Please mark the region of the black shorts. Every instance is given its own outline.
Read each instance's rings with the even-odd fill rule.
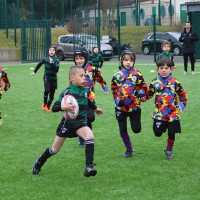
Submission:
[[[181,133],[181,128],[180,121],[178,120],[176,120],[172,122],[162,121],[154,119],[153,128],[154,134],[158,136],[161,136],[162,134],[162,133],[166,132],[167,128],[168,129],[168,133],[170,134]]]
[[[58,126],[56,131],[56,135],[60,137],[71,138],[78,137],[77,133],[76,135],[77,130],[83,127],[87,126],[87,124],[80,124],[73,127],[71,127],[66,124],[62,123],[62,120],[61,122]]]
[[[136,110],[131,112],[124,112],[119,110],[115,108],[115,112],[116,118],[118,121],[118,123],[121,135],[122,133],[127,133],[127,118],[130,118],[130,122],[132,131],[135,133],[139,133],[141,130],[141,109]]]

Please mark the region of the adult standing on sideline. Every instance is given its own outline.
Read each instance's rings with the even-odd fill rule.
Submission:
[[[184,29],[179,39],[180,42],[183,42],[183,50],[184,68],[184,75],[186,75],[187,74],[188,58],[189,57],[191,65],[192,76],[193,75],[195,74],[195,42],[199,40],[198,36],[197,35],[193,30],[191,26],[190,22],[186,22],[185,28]]]

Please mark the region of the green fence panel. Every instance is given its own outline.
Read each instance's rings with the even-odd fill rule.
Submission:
[[[41,60],[44,57],[48,54],[48,50],[51,44],[51,20],[42,20],[44,21],[38,20],[23,20],[25,21],[21,21],[21,29],[22,57],[22,62],[33,62]]]

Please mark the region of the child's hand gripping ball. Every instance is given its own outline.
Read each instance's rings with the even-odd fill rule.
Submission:
[[[70,112],[68,111],[63,111],[63,114],[64,118],[70,121],[72,121],[76,119],[78,115],[79,111],[79,106],[77,100],[71,95],[65,95],[62,100],[61,105],[70,103],[74,106],[74,110]]]

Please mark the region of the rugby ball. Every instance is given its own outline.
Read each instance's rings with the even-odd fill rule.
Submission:
[[[72,121],[76,119],[78,115],[79,111],[79,106],[77,101],[75,97],[74,99],[74,96],[70,95],[65,95],[62,100],[61,105],[69,103],[71,103],[75,106],[75,110],[73,112],[63,111],[63,114],[64,118],[70,121]]]

